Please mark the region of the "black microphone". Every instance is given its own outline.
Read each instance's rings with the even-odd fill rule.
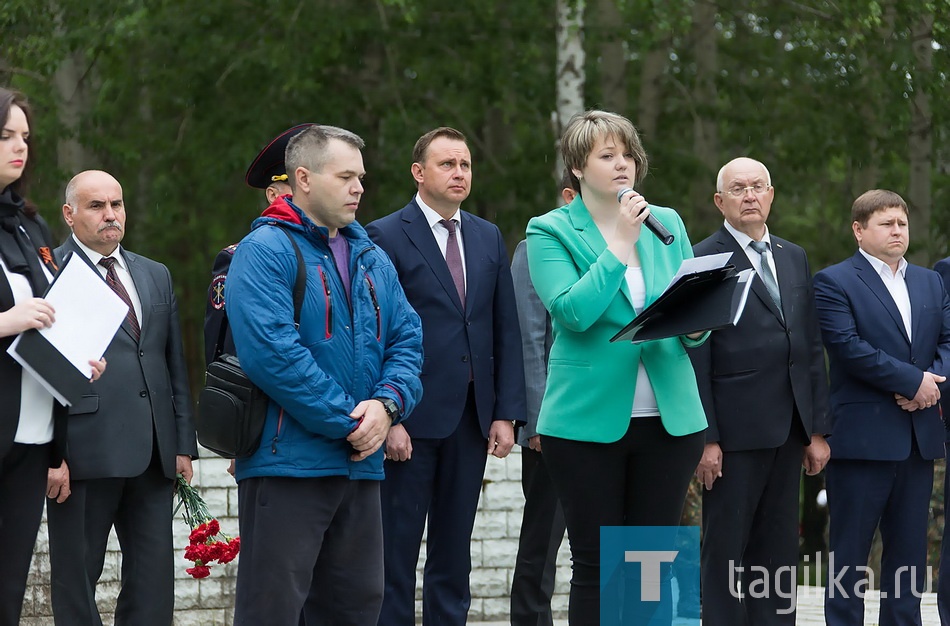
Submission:
[[[672,244],[675,238],[665,227],[660,221],[651,214],[645,220],[644,225],[652,232],[666,245]],[[632,188],[626,187],[619,190],[617,194],[617,199],[620,203],[623,197],[628,193],[635,192]]]

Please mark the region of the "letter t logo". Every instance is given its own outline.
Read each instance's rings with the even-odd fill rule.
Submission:
[[[625,551],[625,562],[639,562],[641,566],[641,601],[654,602],[659,602],[661,598],[660,567],[661,563],[673,563],[679,551]]]

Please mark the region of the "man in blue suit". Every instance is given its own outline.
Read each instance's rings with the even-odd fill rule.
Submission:
[[[883,543],[879,625],[886,626],[920,625],[920,593],[924,591],[929,501],[933,480],[933,460],[944,456],[944,429],[939,412],[940,387],[950,369],[950,302],[938,273],[907,263],[904,257],[909,241],[907,204],[896,192],[872,189],[855,200],[852,209],[852,229],[860,250],[851,258],[818,273],[814,281],[822,335],[829,357],[833,426],[830,441],[833,456],[826,469],[830,519],[830,547],[825,613],[828,626],[857,626],[864,623],[863,589],[868,556],[875,528],[880,527]]]
[[[944,528],[941,546],[940,569],[938,576],[937,603],[941,626],[950,626],[950,525],[947,521],[946,507],[950,500],[950,472],[945,472],[944,497]],[[946,288],[950,291],[950,256],[936,263],[933,269],[941,275]],[[940,401],[946,427],[946,421],[950,416],[950,398],[944,398]]]
[[[470,603],[470,543],[487,455],[505,458],[514,444],[513,421],[525,421],[525,388],[519,324],[505,245],[498,227],[459,208],[469,195],[472,181],[472,158],[464,136],[458,130],[442,127],[426,133],[415,143],[411,171],[419,192],[406,207],[366,226],[370,237],[391,257],[410,303],[422,319],[424,358],[422,374],[423,398],[410,420],[391,429],[386,442],[386,479],[382,486],[385,563],[385,593],[379,625],[410,626],[414,624],[415,569],[427,518],[427,550],[423,588],[423,624],[465,624]]]

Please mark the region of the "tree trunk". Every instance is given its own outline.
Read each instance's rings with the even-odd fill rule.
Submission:
[[[617,5],[617,0],[596,0],[595,9],[596,30],[600,40],[598,65],[602,98],[601,102],[604,109],[628,116],[627,76],[627,44],[624,34],[626,29],[624,20]]]
[[[81,52],[73,52],[63,59],[54,73],[53,81],[57,96],[57,111],[60,123],[67,131],[57,140],[57,164],[60,169],[72,175],[85,169],[89,160],[89,155],[78,139],[81,123],[87,111],[83,80],[83,56]]]
[[[658,123],[662,108],[663,90],[663,77],[669,64],[671,38],[665,38],[645,54],[642,64],[642,73],[639,93],[636,125],[642,136],[644,143],[648,146],[651,139],[656,137]]]
[[[914,244],[909,258],[914,262],[929,267],[933,259],[933,248],[930,234],[932,199],[931,181],[933,153],[932,115],[929,95],[925,86],[930,84],[933,67],[933,13],[924,13],[917,18],[912,27],[912,47],[915,63],[912,79],[913,93],[909,101],[911,112],[911,127],[908,140],[909,174],[908,202],[912,217]]]
[[[697,219],[692,222],[701,225],[698,232],[703,233],[713,230],[720,219],[718,212],[712,208],[715,183],[715,175],[718,170],[718,122],[715,107],[717,101],[716,76],[719,68],[718,57],[716,18],[717,6],[710,0],[697,0],[692,10],[692,55],[695,61],[696,73],[694,85],[690,95],[693,105],[693,153],[696,164],[696,173],[690,184],[690,208]]]
[[[557,0],[556,57],[556,100],[555,125],[556,135],[560,137],[567,123],[573,115],[584,110],[585,60],[585,52],[583,44],[583,30],[584,0]],[[564,165],[563,160],[558,150],[554,180],[560,180]]]

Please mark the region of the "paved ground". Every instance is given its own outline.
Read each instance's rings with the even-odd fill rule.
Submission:
[[[798,587],[798,608],[796,626],[824,626],[823,607],[823,588],[813,587]],[[936,626],[940,623],[937,614],[935,593],[927,593],[922,600],[922,623],[926,626]],[[871,591],[866,599],[865,626],[877,626],[879,599],[876,591]],[[474,622],[470,626],[508,626],[507,622]],[[674,620],[673,626],[697,626],[697,620]],[[557,620],[554,626],[567,626],[567,620]]]

